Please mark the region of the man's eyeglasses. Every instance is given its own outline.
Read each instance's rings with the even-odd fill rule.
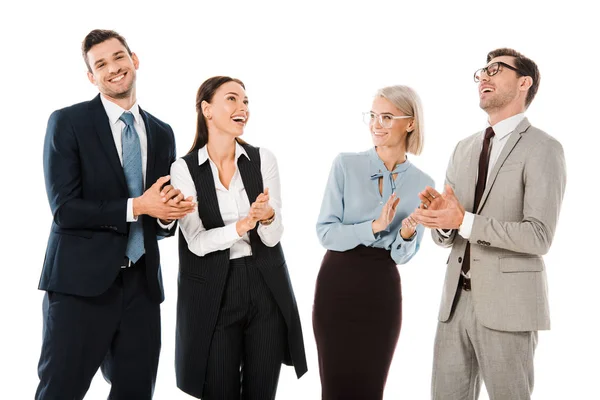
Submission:
[[[478,69],[474,74],[474,82],[479,83],[484,72],[490,77],[495,75],[501,71],[500,65],[516,72],[520,75],[525,75],[520,71],[516,68],[504,62],[498,61],[499,62],[494,62],[485,67]]]
[[[363,112],[363,119],[364,123],[370,126],[372,124],[377,120],[382,127],[387,129],[391,127],[395,119],[401,119],[412,118],[412,116],[396,116],[389,114],[379,114],[372,112]]]

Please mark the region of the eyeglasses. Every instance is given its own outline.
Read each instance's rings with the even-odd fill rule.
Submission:
[[[394,120],[401,119],[411,118],[414,116],[396,116],[389,114],[379,114],[372,112],[363,112],[363,120],[365,124],[370,126],[372,124],[378,119],[380,125],[384,128],[390,128],[392,125]]]
[[[474,74],[474,82],[479,83],[484,72],[490,77],[495,75],[501,71],[500,66],[505,67],[516,72],[520,75],[525,75],[520,71],[516,68],[504,62],[499,61],[489,64],[488,66],[478,69]]]

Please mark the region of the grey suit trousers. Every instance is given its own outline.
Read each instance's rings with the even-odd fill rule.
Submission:
[[[435,341],[432,383],[432,400],[473,400],[478,399],[482,378],[491,400],[526,400],[530,399],[534,383],[533,357],[537,343],[537,331],[519,332],[509,332],[493,330],[482,325],[476,317],[472,300],[472,292],[459,289],[455,299],[454,309],[450,318],[445,322],[439,322]]]

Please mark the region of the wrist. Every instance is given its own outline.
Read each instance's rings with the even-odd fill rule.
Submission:
[[[403,226],[400,231],[400,233],[401,237],[405,240],[407,240],[413,237],[416,230],[412,229],[414,230],[405,229]]]
[[[462,225],[465,219],[465,215],[466,211],[464,207],[459,203],[458,206],[458,210],[460,213],[460,217],[459,226]]]
[[[244,229],[244,228],[246,224],[245,222],[245,218],[243,219],[241,219],[236,222],[236,231],[239,237],[241,237],[248,231]]]
[[[461,211],[461,215],[460,219],[458,223],[458,226],[454,229],[456,229],[460,230],[462,226],[465,221],[465,211],[463,210],[459,210]]]
[[[144,214],[144,209],[143,202],[141,196],[139,197],[133,198],[132,204],[133,212],[134,217],[136,218],[140,215]]]
[[[252,219],[250,217],[246,217],[237,221],[236,226],[236,230],[239,236],[241,237],[248,232],[253,229],[256,222],[252,223]]]
[[[377,234],[379,232],[383,230],[377,220],[374,220],[372,223],[371,227],[372,227],[373,234]]]
[[[274,221],[275,217],[275,211],[276,210],[272,209],[272,212],[270,217],[259,221],[261,225],[269,225]]]

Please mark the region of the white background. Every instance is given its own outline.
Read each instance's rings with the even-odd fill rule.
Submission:
[[[484,65],[487,52],[498,47],[513,47],[538,63],[542,77],[539,93],[527,113],[531,123],[556,137],[564,146],[568,170],[568,182],[561,217],[550,253],[546,256],[551,304],[552,331],[540,333],[536,359],[535,399],[589,399],[597,395],[599,347],[598,332],[598,285],[600,273],[596,240],[598,227],[596,192],[598,175],[598,95],[599,91],[598,20],[585,2],[569,1],[556,6],[497,0],[474,2],[366,2],[334,5],[326,1],[260,4],[197,1],[188,6],[176,1],[166,2],[3,2],[0,8],[1,168],[3,179],[0,278],[1,286],[0,399],[32,399],[38,382],[36,372],[42,333],[42,292],[37,290],[51,219],[43,181],[42,146],[48,116],[53,110],[93,98],[98,91],[87,80],[79,49],[82,38],[93,28],[115,29],[126,37],[132,50],[139,55],[138,98],[142,107],[173,126],[180,156],[188,152],[195,132],[195,94],[200,84],[212,75],[229,75],[244,80],[251,103],[251,118],[244,138],[252,144],[270,148],[278,157],[283,188],[285,232],[283,242],[303,324],[309,372],[297,381],[292,368],[283,367],[277,399],[317,399],[320,395],[317,360],[311,321],[314,285],[324,251],[317,241],[314,227],[331,162],[338,152],[367,150],[371,143],[368,131],[361,121],[361,112],[369,109],[374,92],[383,85],[406,84],[416,89],[424,102],[426,143],[423,155],[410,160],[434,178],[440,190],[448,159],[456,141],[485,127],[486,115],[480,110],[472,71]],[[403,286],[403,327],[386,388],[386,399],[428,399],[433,343],[447,251],[435,246],[427,233],[419,253],[409,264],[400,267]],[[163,344],[155,399],[189,399],[176,388],[173,362],[177,263],[177,238],[160,242],[167,300],[162,304]],[[107,397],[109,386],[97,374],[86,399],[102,399]]]

